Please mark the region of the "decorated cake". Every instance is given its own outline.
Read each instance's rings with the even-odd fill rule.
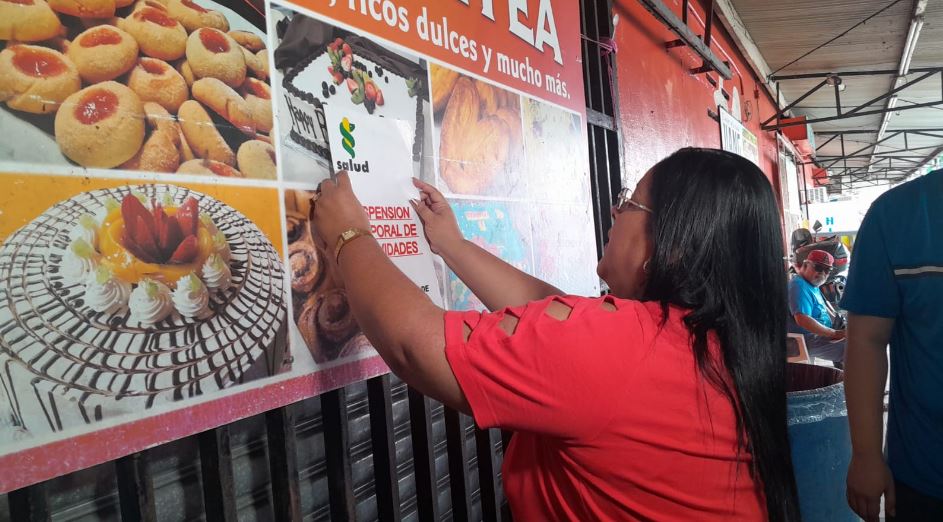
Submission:
[[[418,163],[422,152],[422,113],[421,98],[426,74],[419,64],[392,53],[368,40],[352,35],[345,39],[337,38],[322,47],[295,66],[282,82],[292,123],[290,138],[318,156],[330,161],[330,150],[328,144],[328,126],[338,124],[345,118],[355,118],[361,115],[394,119],[407,124],[413,137],[413,161]]]
[[[145,185],[89,191],[59,203],[10,236],[0,249],[0,387],[17,426],[34,433],[57,430],[208,393],[251,379],[279,373],[290,360],[285,348],[287,306],[284,297],[284,274],[280,257],[264,234],[240,212],[210,197],[179,186]]]

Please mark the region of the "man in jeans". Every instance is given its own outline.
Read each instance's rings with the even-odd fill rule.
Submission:
[[[834,257],[822,250],[813,250],[808,255],[789,284],[789,301],[790,311],[800,334],[804,335],[810,356],[831,361],[836,367],[841,368],[845,352],[845,331],[837,326],[838,317],[832,315],[823,297],[819,288],[825,281],[834,263]]]
[[[842,306],[849,311],[848,342],[845,388],[853,451],[847,479],[847,496],[850,507],[867,521],[878,521],[882,494],[888,521],[943,521],[943,170],[938,170],[887,192],[874,202],[863,221],[854,246],[852,264]],[[883,397],[888,368],[887,348],[889,342],[891,369],[886,457],[882,451]]]

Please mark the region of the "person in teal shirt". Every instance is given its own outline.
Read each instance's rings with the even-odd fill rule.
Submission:
[[[819,288],[825,281],[834,263],[834,259],[829,253],[822,250],[812,250],[789,283],[789,305],[795,327],[793,329],[804,335],[810,356],[831,361],[836,367],[841,368],[844,360],[845,348],[845,331],[840,328],[834,328],[835,322]]]
[[[851,507],[867,521],[878,521],[881,497],[885,496],[885,509],[890,521],[943,521],[943,170],[938,170],[886,192],[872,204],[858,232],[842,307],[849,312],[848,356],[845,389],[853,452],[847,479],[847,496]],[[885,455],[882,450],[883,420],[883,394],[888,373],[888,343],[890,356],[890,382]]]

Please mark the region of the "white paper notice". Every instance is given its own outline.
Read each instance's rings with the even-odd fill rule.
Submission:
[[[416,198],[418,194],[411,181],[414,172],[412,154],[416,125],[415,121],[367,114],[363,107],[348,112],[342,103],[324,107],[334,172],[346,170],[349,174],[355,192],[368,214],[371,224],[371,231],[391,260],[439,306],[443,306],[432,259],[432,252],[425,238],[420,220],[409,203],[409,198]]]

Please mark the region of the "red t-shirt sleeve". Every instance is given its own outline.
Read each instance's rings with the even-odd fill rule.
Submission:
[[[476,421],[483,428],[496,427],[570,439],[585,439],[595,436],[608,424],[614,411],[613,402],[633,400],[623,394],[634,367],[633,361],[644,351],[644,337],[638,311],[639,303],[605,298],[554,297],[493,313],[467,312],[448,312],[445,319],[447,359],[470,405]],[[573,308],[568,318],[559,320],[546,314],[546,309],[554,299]],[[519,321],[514,332],[508,335],[499,324],[506,314],[513,314]],[[604,310],[603,300],[616,304],[617,311]],[[472,330],[466,343],[464,336],[464,324]]]

